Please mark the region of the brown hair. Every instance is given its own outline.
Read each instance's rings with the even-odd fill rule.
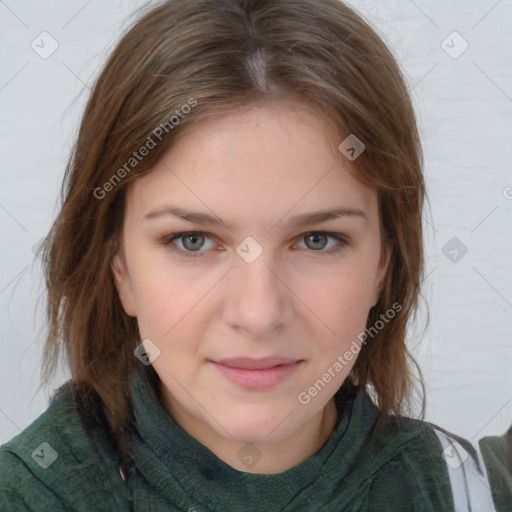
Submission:
[[[47,313],[49,325],[44,351],[43,373],[46,383],[53,373],[63,348],[74,382],[87,395],[94,395],[101,405],[118,446],[124,446],[123,433],[130,417],[129,382],[136,360],[133,350],[140,342],[136,319],[125,314],[114,284],[110,263],[119,248],[127,186],[150,171],[175,138],[201,119],[258,102],[278,101],[287,95],[307,102],[330,123],[340,142],[349,134],[355,134],[366,146],[354,164],[359,179],[377,188],[384,239],[393,249],[384,287],[378,302],[368,315],[367,328],[375,325],[394,303],[401,306],[395,317],[364,345],[346,382],[363,386],[372,393],[381,414],[402,415],[409,405],[414,382],[410,356],[405,343],[407,325],[417,307],[423,268],[422,212],[424,196],[421,148],[411,101],[399,67],[378,34],[351,9],[338,0],[170,0],[149,8],[121,39],[98,77],[85,110],[74,150],[67,167],[61,191],[62,207],[48,235],[43,255],[48,298]]]

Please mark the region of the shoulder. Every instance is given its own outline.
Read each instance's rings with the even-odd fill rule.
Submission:
[[[428,423],[410,418],[381,414],[371,397],[364,388],[357,387],[353,390],[346,389],[342,400],[339,396],[338,402],[342,411],[344,404],[349,423],[346,432],[353,432],[350,441],[352,459],[349,476],[340,482],[340,494],[346,493],[346,489],[353,486],[354,495],[358,496],[360,510],[392,510],[396,512],[435,512],[439,511],[450,512],[454,511],[449,477],[445,461],[442,456],[442,447],[438,437]],[[356,393],[355,399],[351,402],[350,398]],[[348,454],[340,454],[346,459]]]
[[[502,510],[495,508],[496,499],[494,495],[497,488],[489,478],[489,466],[482,455],[479,444],[472,442],[431,423],[411,419],[401,418],[395,420],[390,432],[402,430],[406,437],[412,435],[411,441],[405,450],[405,457],[408,461],[407,466],[410,471],[409,480],[414,473],[422,475],[426,481],[432,482],[434,473],[441,471],[447,476],[446,480],[449,485],[455,511],[491,512],[495,510]],[[417,468],[419,462],[421,467]]]
[[[0,447],[0,510],[4,511],[32,510],[54,512],[76,510],[83,510],[84,503],[88,503],[92,496],[97,498],[99,503],[104,502],[96,510],[102,510],[108,503],[112,504],[112,499],[110,495],[123,492],[123,485],[118,477],[119,484],[111,477],[117,473],[117,465],[113,445],[108,442],[108,434],[104,429],[88,425],[84,415],[79,412],[70,380],[55,391],[46,410],[19,434]]]
[[[495,510],[487,469],[478,445],[425,421],[402,417],[387,416],[376,422],[365,444],[364,456],[375,459],[372,472],[368,480],[368,501],[383,510],[391,503],[401,503],[404,511],[451,510],[456,511],[491,512]],[[502,468],[503,462],[496,462],[495,466]],[[493,451],[502,453],[498,447]]]
[[[382,419],[376,423],[368,442],[367,449],[371,456],[378,454],[383,461],[375,470],[369,490],[369,501],[384,511],[391,503],[401,503],[400,511],[423,511],[452,510],[452,491],[447,467],[443,454],[443,448],[431,425],[423,421],[400,417],[391,416]]]
[[[508,511],[512,510],[512,424],[507,432],[500,436],[487,436],[479,440],[479,445],[484,462],[488,472],[490,485],[497,511]]]

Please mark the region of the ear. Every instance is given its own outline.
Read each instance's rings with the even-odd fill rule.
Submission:
[[[119,252],[113,257],[111,264],[111,270],[113,275],[115,286],[124,309],[129,316],[136,317],[136,312],[135,303],[131,280],[128,271],[124,252],[124,248],[121,248]]]
[[[383,253],[378,267],[374,290],[374,302],[372,307],[377,304],[384,285],[385,280],[393,250],[392,246],[388,243],[385,243]]]

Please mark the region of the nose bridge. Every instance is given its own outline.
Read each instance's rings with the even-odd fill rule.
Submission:
[[[251,258],[247,259],[241,256],[235,261],[235,277],[238,281],[236,287],[240,294],[240,298],[245,297],[251,298],[253,296],[263,299],[267,302],[278,300],[279,296],[283,293],[282,284],[276,276],[279,272],[277,262],[274,254],[269,248],[262,250],[260,254],[256,256],[256,249],[252,246],[249,253]]]
[[[275,277],[279,272],[276,260],[270,253],[270,250],[260,256],[252,262],[248,262],[240,258],[234,263],[234,270],[240,279],[242,285],[246,288],[251,288],[257,291],[261,288],[261,291],[274,292],[279,290],[274,290],[281,281]]]
[[[229,294],[230,300],[226,307],[227,320],[233,326],[237,326],[252,332],[254,336],[264,336],[266,331],[272,330],[288,321],[292,307],[290,300],[290,293],[279,277],[279,264],[271,248],[264,248],[253,239],[242,242],[238,247],[233,270],[230,274],[229,285]]]

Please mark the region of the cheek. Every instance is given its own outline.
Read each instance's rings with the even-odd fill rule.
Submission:
[[[141,258],[134,267],[132,279],[137,316],[141,336],[151,338],[161,339],[192,307],[197,294],[187,281],[176,270],[164,265],[150,264],[151,260],[148,256],[145,260]]]
[[[198,276],[197,270],[163,264],[154,264],[137,273],[136,286],[136,304],[138,316],[138,323],[141,336],[152,339],[165,350],[172,347],[179,350],[185,339],[187,347],[192,347],[190,340],[194,338],[194,332],[204,328],[204,322],[208,320],[210,313],[211,300],[210,293],[220,279],[218,275],[208,275]]]
[[[319,327],[327,333],[326,340],[333,339],[354,334],[354,331],[359,331],[364,328],[368,314],[372,304],[373,292],[373,277],[364,265],[351,265],[351,268],[339,268],[325,276],[317,278],[311,283],[311,279],[303,280],[297,294],[302,297],[312,314],[323,321],[318,323]]]

